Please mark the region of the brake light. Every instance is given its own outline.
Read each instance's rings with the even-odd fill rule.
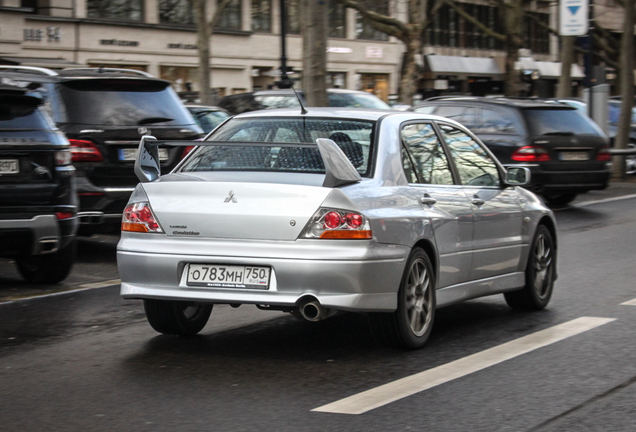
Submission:
[[[148,202],[136,202],[127,205],[124,211],[122,219],[122,231],[135,232],[145,232],[162,233],[163,231],[158,223],[156,218]]]
[[[55,212],[55,214],[58,220],[70,219],[75,215],[71,212]]]
[[[72,162],[99,162],[103,161],[103,157],[97,146],[93,142],[86,140],[69,139],[71,147]]]
[[[520,162],[545,162],[551,160],[547,150],[540,146],[525,146],[520,148],[513,153],[511,157],[512,160]]]
[[[318,210],[310,220],[299,237],[304,238],[337,239],[369,239],[373,238],[368,219],[359,213],[344,210],[323,208]]]
[[[194,146],[188,146],[186,147],[185,147],[182,154],[181,159],[185,158],[190,152],[191,151],[196,147]]]
[[[606,162],[610,162],[612,159],[612,157],[608,147],[603,147],[597,154],[596,156],[596,160],[599,161]]]

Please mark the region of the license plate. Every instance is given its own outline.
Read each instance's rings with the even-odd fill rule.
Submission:
[[[17,160],[0,160],[0,174],[15,174],[19,173],[19,161]]]
[[[189,264],[187,270],[187,286],[194,286],[207,287],[261,289],[264,290],[268,289],[269,283],[270,267],[224,265]]]
[[[561,152],[560,155],[560,160],[567,161],[584,161],[589,160],[589,152],[587,151],[568,151],[566,152]]]
[[[138,149],[134,148],[126,148],[122,149],[119,149],[119,159],[122,161],[135,161],[137,157]],[[167,161],[169,158],[167,149],[161,147],[158,151],[160,161]]]

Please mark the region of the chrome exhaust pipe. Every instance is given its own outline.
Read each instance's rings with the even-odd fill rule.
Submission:
[[[313,322],[319,321],[322,319],[324,319],[325,311],[320,304],[318,300],[314,300],[303,304],[300,308],[300,312],[303,318],[308,321]]]

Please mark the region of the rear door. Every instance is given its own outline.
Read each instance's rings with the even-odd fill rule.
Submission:
[[[403,165],[411,190],[421,204],[422,216],[432,222],[440,262],[439,289],[469,280],[472,257],[471,249],[473,212],[462,187],[456,184],[444,148],[431,122],[408,122],[401,127]]]

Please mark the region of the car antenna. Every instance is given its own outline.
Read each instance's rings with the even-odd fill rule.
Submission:
[[[305,108],[301,99],[299,95],[295,89],[293,85],[293,81],[289,78],[284,70],[282,72],[282,81],[292,89],[300,105],[301,109],[301,115],[304,115],[308,113],[308,112]]]

